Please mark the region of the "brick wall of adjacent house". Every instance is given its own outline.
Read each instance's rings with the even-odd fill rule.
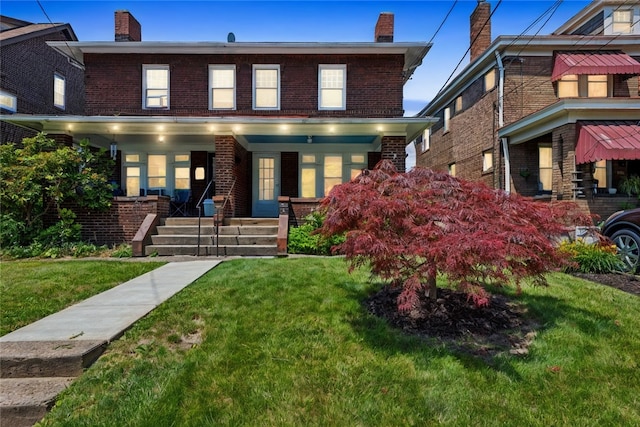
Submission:
[[[152,213],[164,218],[169,215],[170,205],[170,198],[166,196],[148,196],[139,198],[119,197],[114,198],[110,208],[104,211],[99,211],[81,207],[74,203],[66,203],[63,207],[72,209],[76,216],[76,222],[82,225],[82,237],[84,241],[100,245],[113,245],[131,241],[147,214]],[[45,224],[50,226],[58,220],[53,216],[46,218]]]
[[[26,114],[46,114],[50,115],[79,114],[84,113],[84,89],[83,70],[69,62],[66,57],[45,44],[47,40],[55,41],[68,40],[64,32],[57,32],[24,40],[16,43],[4,44],[0,50],[0,88],[17,96],[17,113]],[[25,137],[33,136],[34,132],[3,122],[0,129],[0,137],[2,142],[20,142]],[[66,87],[66,106],[64,110],[54,107],[53,102],[54,72],[56,72],[65,77]]]
[[[280,116],[284,115],[322,117],[399,117],[403,115],[403,82],[402,71],[404,60],[403,55],[165,55],[85,54],[86,72],[86,115],[131,115],[220,116],[221,110],[208,110],[208,64],[236,64],[237,81],[236,97],[237,109],[233,111],[223,110],[225,116]],[[252,64],[279,64],[281,73],[281,109],[276,111],[253,111],[252,106]],[[347,64],[346,111],[318,111],[318,64]],[[170,110],[142,110],[142,64],[170,64]]]

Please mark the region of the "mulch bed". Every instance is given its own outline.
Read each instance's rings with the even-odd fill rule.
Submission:
[[[501,354],[524,355],[528,354],[528,347],[535,337],[538,324],[529,316],[525,316],[526,308],[521,304],[501,295],[492,295],[488,307],[477,307],[468,299],[466,294],[446,289],[438,289],[438,299],[434,301],[422,296],[417,307],[406,313],[402,313],[397,310],[397,298],[401,290],[387,286],[364,301],[364,305],[369,312],[385,320],[391,325],[407,333],[424,339],[441,343],[453,350],[481,358],[489,362],[496,356]],[[575,276],[610,286],[640,296],[640,277],[621,274],[575,274]]]

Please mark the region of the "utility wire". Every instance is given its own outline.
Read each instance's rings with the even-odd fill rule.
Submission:
[[[431,38],[428,43],[431,44],[434,39],[445,23],[452,12],[454,8],[458,2],[458,0],[455,0],[452,5],[448,12]]]

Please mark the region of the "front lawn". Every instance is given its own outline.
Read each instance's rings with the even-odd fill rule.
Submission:
[[[3,261],[0,265],[0,336],[61,310],[66,307],[159,267],[164,263],[153,262],[82,261],[78,260],[60,261],[28,261]]]
[[[108,350],[87,372],[62,394],[53,410],[41,424],[49,426],[215,426],[406,426],[410,425],[491,426],[571,426],[640,425],[640,299],[636,296],[562,274],[553,274],[548,288],[526,288],[518,298],[541,325],[526,356],[501,355],[489,362],[444,346],[405,335],[365,312],[360,302],[381,284],[371,284],[365,271],[349,274],[342,258],[283,259],[243,259],[223,263],[142,319]]]

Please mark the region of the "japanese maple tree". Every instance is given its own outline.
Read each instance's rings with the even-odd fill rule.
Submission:
[[[352,181],[335,187],[322,203],[327,212],[321,233],[328,235],[346,232],[346,241],[335,249],[345,254],[352,268],[363,265],[371,266],[372,273],[403,289],[397,301],[399,310],[410,310],[418,301],[420,291],[435,300],[437,294],[436,277],[441,274],[472,298],[476,305],[486,305],[490,300],[484,285],[491,284],[499,286],[513,283],[519,291],[522,279],[529,278],[536,284],[546,284],[544,273],[566,264],[566,257],[555,249],[554,239],[567,232],[567,225],[592,224],[590,217],[580,212],[572,202],[547,203],[489,188],[484,184],[465,181],[443,173],[417,167],[406,173],[399,173],[390,161],[384,159],[372,170],[366,170]]]

